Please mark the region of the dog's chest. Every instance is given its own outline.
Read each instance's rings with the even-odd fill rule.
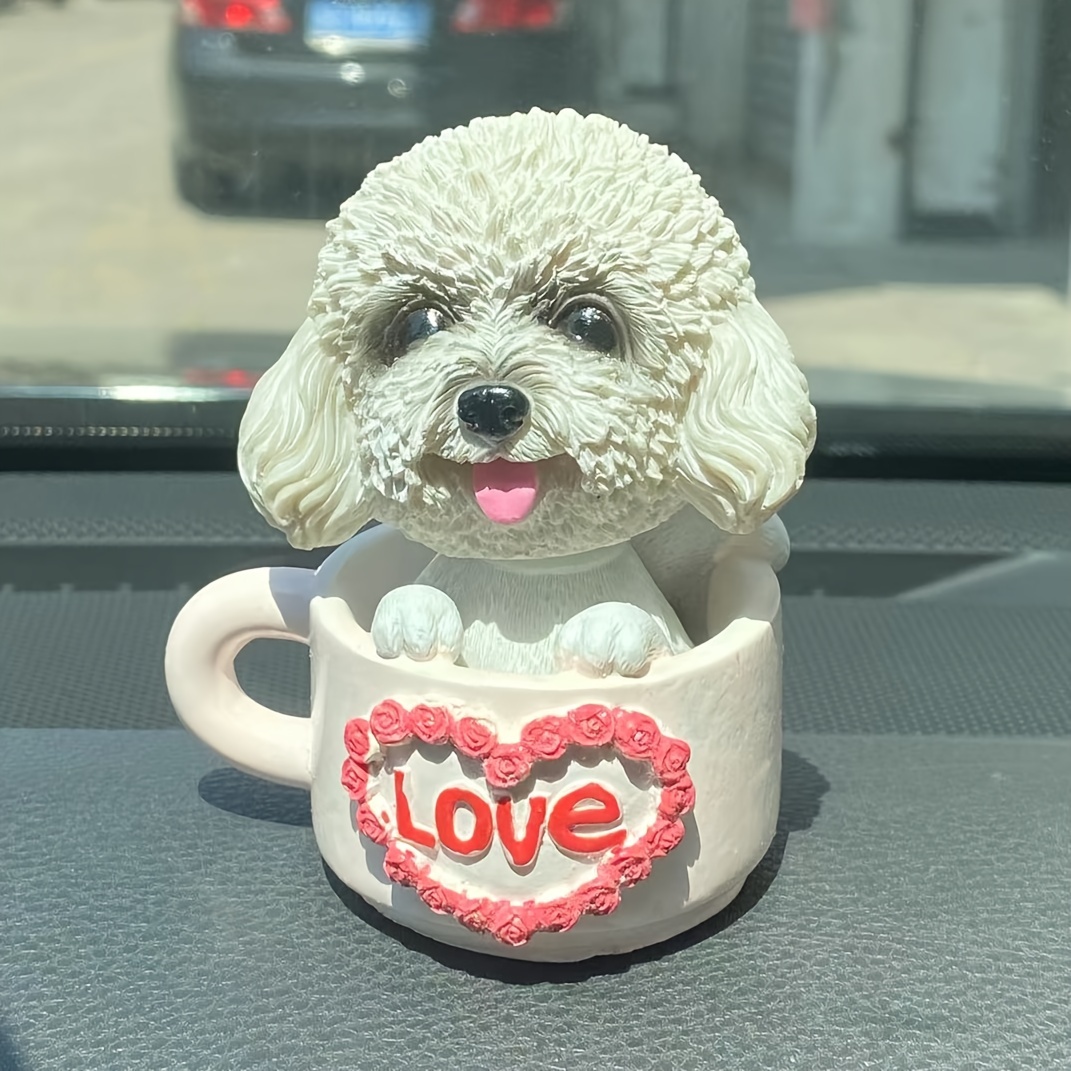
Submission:
[[[555,643],[564,624],[587,607],[609,602],[625,602],[639,607],[661,623],[675,652],[692,646],[676,615],[630,545],[608,551],[576,556],[568,561],[546,559],[536,562],[492,562],[470,559],[435,558],[416,581],[436,588],[449,595],[459,610],[465,630],[460,662],[472,668],[539,674],[555,672]]]

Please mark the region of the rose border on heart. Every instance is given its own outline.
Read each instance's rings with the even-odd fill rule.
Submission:
[[[693,809],[696,791],[687,770],[691,750],[685,741],[662,733],[653,717],[639,712],[592,703],[576,707],[564,715],[544,715],[524,724],[519,742],[500,742],[492,722],[471,716],[456,717],[443,707],[419,704],[409,708],[390,698],[376,705],[367,719],[352,718],[343,729],[347,756],[341,771],[341,783],[356,805],[356,829],[373,843],[387,847],[382,869],[390,880],[413,888],[430,910],[451,915],[474,932],[486,932],[507,945],[524,945],[537,931],[562,932],[571,928],[584,914],[607,915],[619,907],[621,890],[648,877],[653,861],[673,850],[685,836],[681,817]],[[420,866],[414,853],[390,837],[388,830],[366,800],[370,764],[380,757],[383,748],[401,745],[414,739],[435,745],[451,744],[462,755],[482,761],[485,780],[494,788],[509,789],[529,779],[536,763],[562,758],[570,747],[611,748],[623,757],[649,764],[661,791],[656,817],[638,841],[612,849],[607,860],[598,866],[596,876],[565,896],[549,901],[522,901],[468,897],[449,888],[430,875],[430,866]]]

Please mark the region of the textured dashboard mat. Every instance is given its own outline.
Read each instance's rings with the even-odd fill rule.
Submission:
[[[1071,609],[912,603],[868,599],[788,598],[784,600],[785,670],[785,726],[801,731],[852,733],[930,733],[1027,736],[1071,734]]]
[[[1058,608],[906,603],[875,599],[786,597],[785,725],[801,731],[1057,735],[1071,732],[1066,660],[1071,641],[1071,611]],[[175,724],[163,684],[162,655],[168,629],[189,590],[19,590],[17,575],[0,578],[0,660],[0,726],[76,726],[106,728],[162,728]],[[21,548],[77,555],[79,547],[137,556],[142,570],[151,575],[151,554],[228,547],[240,556],[259,546],[270,556],[286,544],[255,512],[235,474],[140,474],[0,474],[0,539],[14,568]],[[996,554],[1071,547],[1071,488],[1055,486],[839,481],[810,481],[783,512],[798,550],[919,554]],[[300,645],[257,641],[239,658],[239,675],[254,696],[293,713],[308,709],[308,655]]]
[[[1071,884],[1071,746],[1068,742],[929,738],[798,736],[787,739],[782,817],[775,844],[734,905],[715,921],[665,945],[629,956],[561,967],[529,966],[449,950],[352,909],[331,887],[317,856],[303,793],[261,785],[226,770],[183,733],[2,732],[0,740],[0,1067],[5,1071],[286,1068],[290,1071],[573,1069],[880,1069],[884,1071],[1063,1071],[1071,1065],[1071,930],[1066,893]]]
[[[791,598],[785,599],[785,724],[789,730],[850,733],[951,733],[975,735],[1059,735],[1071,733],[1071,704],[1067,655],[1071,642],[1071,610],[911,603],[869,599]],[[187,596],[179,592],[0,592],[0,727],[171,728],[176,723],[164,686],[162,663],[168,628]],[[261,640],[250,645],[238,659],[239,678],[255,698],[290,713],[307,713],[309,704],[308,652],[301,644]]]
[[[67,544],[179,545],[190,543],[262,543],[284,545],[284,539],[257,514],[236,473],[187,474],[152,472],[148,473],[0,473],[0,500],[5,504],[0,519],[0,543]]]
[[[163,659],[169,627],[189,594],[178,592],[0,592],[0,682],[0,725],[20,727],[80,727],[100,729],[172,729],[177,723],[164,684]],[[308,649],[301,644],[258,639],[238,656],[238,677],[253,696],[287,713],[308,713],[309,703]]]
[[[1029,549],[1071,550],[1071,486],[815,479],[806,482],[801,491],[780,513],[799,549],[920,551],[960,553],[1013,553]],[[7,474],[0,474],[0,544],[57,544],[178,545],[202,542],[284,545],[282,537],[256,514],[236,474]]]
[[[779,512],[797,549],[916,552],[988,553],[1016,553],[1026,550],[1071,550],[1071,487],[1060,485],[850,480],[814,480],[806,482],[798,495]]]

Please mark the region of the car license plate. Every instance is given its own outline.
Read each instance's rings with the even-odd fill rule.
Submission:
[[[310,47],[332,54],[344,54],[363,48],[401,50],[419,48],[427,43],[432,25],[432,10],[430,0],[307,0],[305,24],[305,38]]]

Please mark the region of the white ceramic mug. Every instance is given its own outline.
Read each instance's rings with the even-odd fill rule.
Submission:
[[[415,578],[431,554],[383,526],[361,534],[337,549],[318,570],[256,569],[225,576],[196,594],[178,615],[168,642],[165,677],[176,711],[189,729],[234,766],[269,780],[311,788],[313,824],[323,858],[341,879],[386,916],[438,941],[502,956],[562,961],[630,950],[670,938],[718,912],[734,898],[774,836],[779,802],[781,753],[781,657],[778,582],[767,562],[730,558],[715,571],[708,613],[710,638],[688,652],[658,660],[644,677],[591,679],[572,672],[540,677],[471,670],[439,660],[379,659],[368,630],[382,594]],[[290,717],[255,703],[238,686],[232,663],[243,646],[258,636],[306,642],[312,657],[312,718]]]

